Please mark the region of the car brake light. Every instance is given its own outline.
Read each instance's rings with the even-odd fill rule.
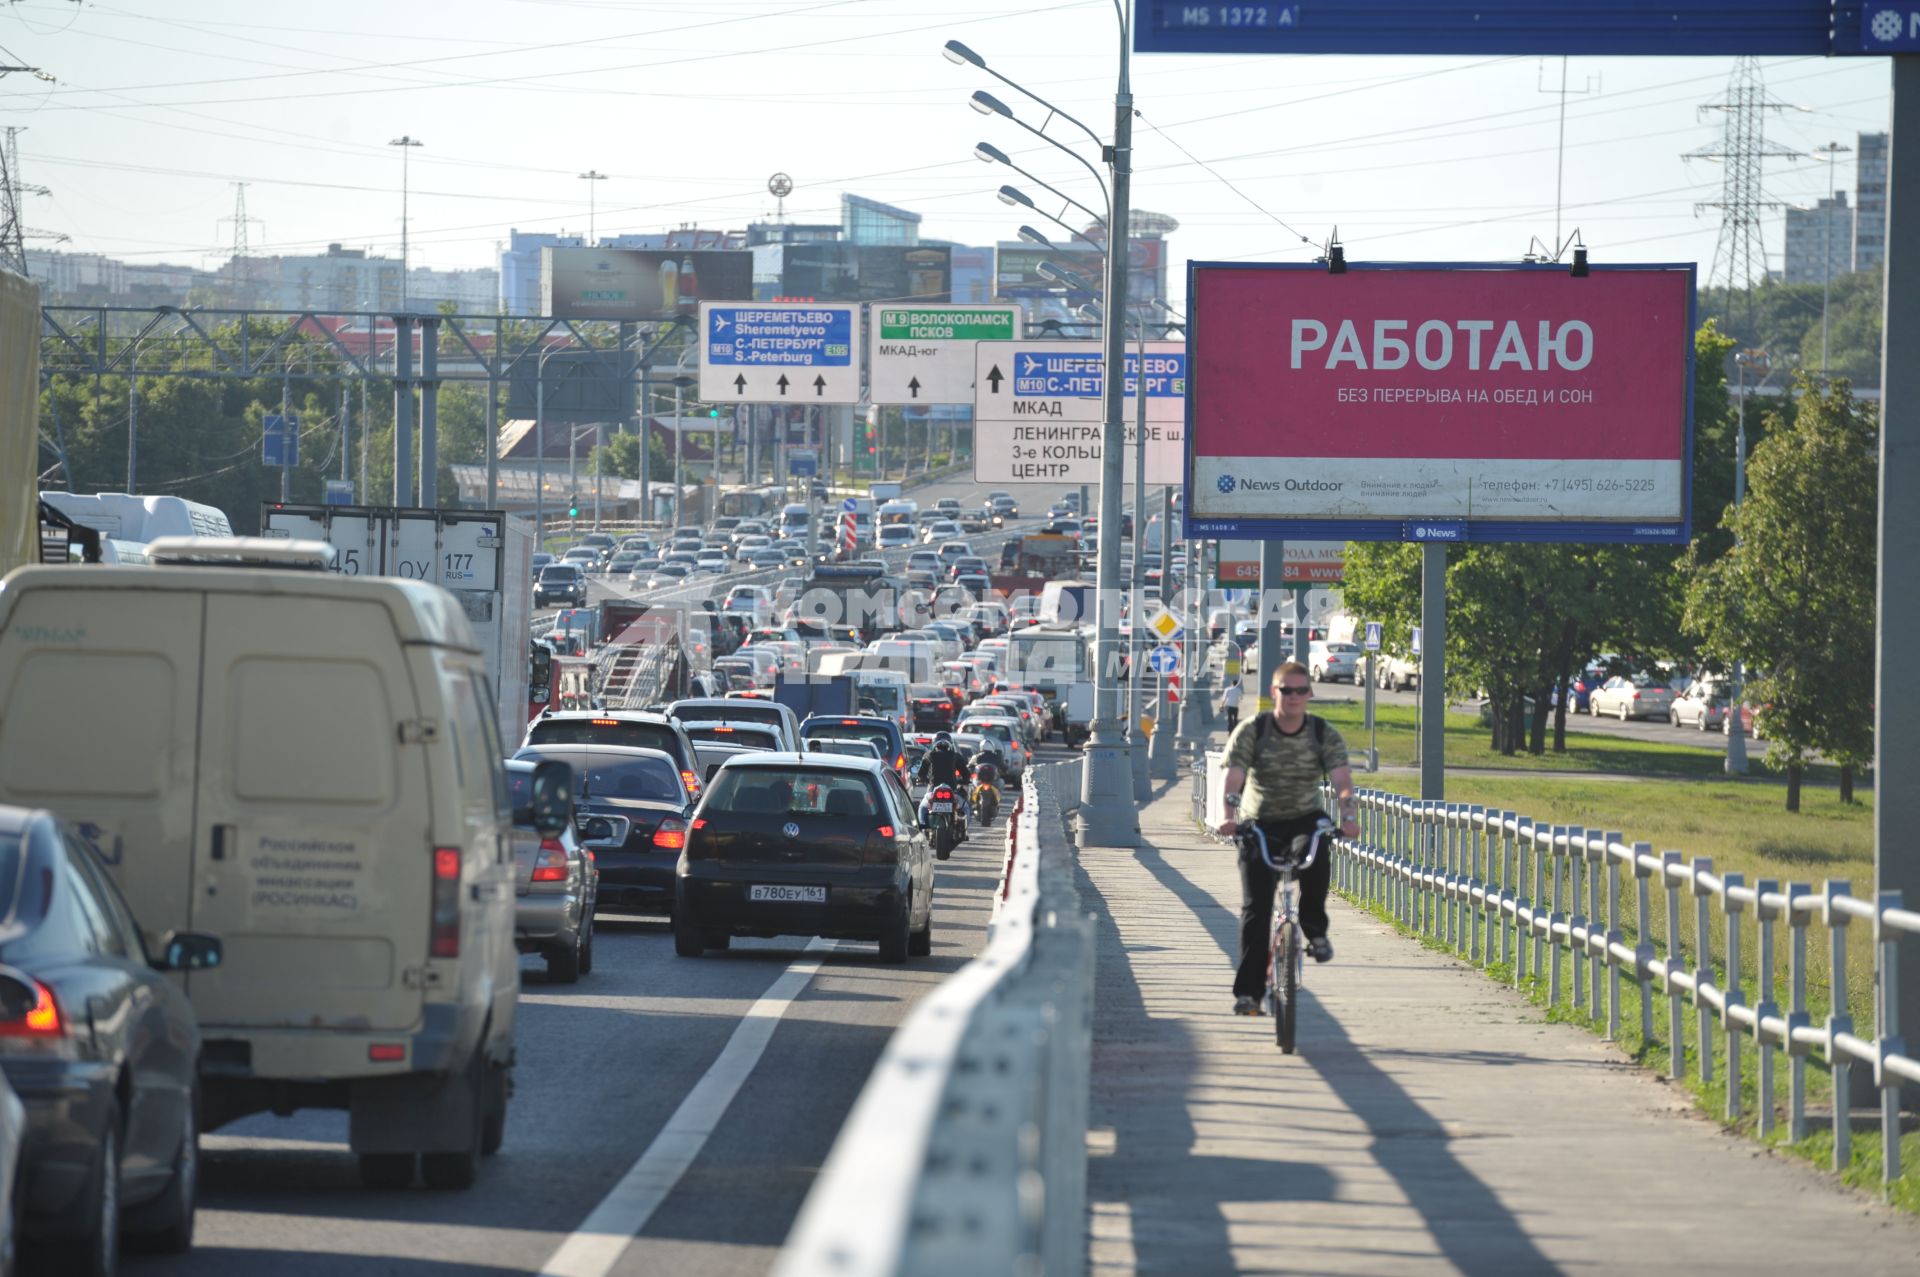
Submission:
[[[880,825],[875,831],[878,835],[884,838],[891,838],[895,837],[895,831],[893,826],[889,825]]]
[[[690,796],[696,795],[701,787],[701,782],[697,774],[690,770],[681,770],[681,776]]]
[[[564,882],[568,875],[566,852],[563,844],[556,839],[548,838],[542,841],[534,863],[530,882]]]
[[[619,726],[619,721],[610,719],[595,719],[590,721],[592,726],[597,726],[612,727]]]
[[[463,856],[458,848],[439,847],[433,850],[433,878],[431,912],[430,956],[436,958],[457,958],[460,952],[460,882]]]
[[[686,824],[673,817],[662,821],[652,838],[652,845],[659,849],[680,850],[686,845]]]
[[[906,763],[904,752],[896,757],[894,766],[896,770],[904,770]]]
[[[406,1057],[406,1048],[404,1044],[373,1044],[368,1047],[368,1061],[379,1063],[404,1061]]]
[[[851,726],[857,726],[859,722],[855,719],[842,719],[842,725]]]
[[[0,1037],[39,1039],[63,1037],[66,1031],[64,1018],[52,990],[38,979],[22,974],[14,976],[32,996],[32,1003],[19,1016],[0,1020]]]
[[[691,828],[696,831],[705,828],[709,822],[704,818],[697,818],[691,822]]]

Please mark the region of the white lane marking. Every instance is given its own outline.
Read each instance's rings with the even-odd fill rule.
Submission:
[[[749,1009],[710,1068],[694,1086],[646,1150],[540,1270],[541,1277],[605,1277],[693,1163],[762,1056],[779,1021],[822,965],[821,957],[797,959]],[[808,954],[832,951],[836,942],[817,938],[807,945]]]

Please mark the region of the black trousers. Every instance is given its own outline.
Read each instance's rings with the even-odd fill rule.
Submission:
[[[1226,720],[1227,730],[1230,735],[1237,723],[1239,712],[1238,707],[1230,707],[1225,708],[1224,712]]]
[[[1234,996],[1258,998],[1265,992],[1271,935],[1275,874],[1255,852],[1241,852],[1239,866],[1243,888],[1240,929],[1240,959],[1233,985]],[[1330,925],[1325,905],[1330,884],[1331,848],[1324,844],[1313,865],[1295,877],[1298,890],[1298,918],[1304,935],[1309,939],[1325,936]],[[1299,817],[1257,822],[1271,845],[1284,847],[1292,838],[1312,831],[1320,813],[1309,813]]]

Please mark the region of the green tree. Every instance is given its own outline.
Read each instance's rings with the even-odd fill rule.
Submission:
[[[1803,768],[1811,754],[1824,750],[1843,765],[1843,796],[1850,801],[1853,769],[1870,757],[1878,484],[1877,415],[1871,406],[1855,400],[1845,380],[1822,385],[1804,376],[1796,381],[1797,402],[1791,422],[1775,421],[1750,458],[1747,499],[1728,521],[1739,542],[1724,555],[1694,572],[1687,594],[1685,622],[1722,662],[1742,661],[1753,672],[1746,694],[1770,743],[1766,763],[1788,775],[1786,810],[1799,811]]]

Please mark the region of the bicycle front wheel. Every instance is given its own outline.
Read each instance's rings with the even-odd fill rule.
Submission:
[[[1277,1044],[1283,1053],[1292,1054],[1295,1049],[1295,1029],[1297,1016],[1300,943],[1298,926],[1285,921],[1277,930],[1272,956],[1271,990]]]

